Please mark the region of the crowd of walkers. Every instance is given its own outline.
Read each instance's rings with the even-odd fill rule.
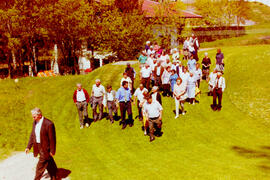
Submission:
[[[198,102],[201,93],[200,86],[202,80],[206,80],[208,84],[208,96],[213,96],[213,103],[210,107],[215,111],[220,111],[222,106],[222,95],[225,89],[224,66],[224,56],[220,49],[217,49],[216,58],[216,66],[210,74],[211,60],[206,51],[200,65],[198,56],[199,44],[198,39],[193,35],[186,38],[182,50],[177,49],[167,50],[161,47],[156,43],[146,42],[145,48],[141,53],[138,59],[140,63],[140,71],[137,76],[139,77],[140,83],[138,88],[134,88],[134,83],[136,76],[136,72],[132,66],[128,63],[120,83],[120,88],[115,92],[110,84],[104,87],[99,79],[97,79],[91,90],[91,97],[81,84],[77,84],[77,88],[74,93],[73,98],[78,110],[80,122],[80,128],[89,127],[89,122],[85,121],[88,117],[88,104],[90,104],[93,110],[93,121],[101,120],[104,116],[103,111],[104,106],[108,111],[108,118],[112,124],[117,119],[118,109],[120,109],[121,120],[119,123],[124,130],[128,125],[132,127],[134,122],[133,118],[132,105],[136,105],[138,110],[138,118],[142,123],[142,127],[144,134],[150,136],[150,142],[154,140],[156,136],[161,136],[163,106],[162,108],[162,97],[170,97],[174,99],[175,103],[175,119],[179,118],[179,114],[185,115],[184,103],[188,103],[194,105]],[[97,106],[99,109],[99,113],[97,113]]]

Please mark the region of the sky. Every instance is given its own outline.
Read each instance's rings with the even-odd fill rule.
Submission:
[[[270,6],[270,0],[248,0],[250,1],[254,1],[261,2],[269,6]]]

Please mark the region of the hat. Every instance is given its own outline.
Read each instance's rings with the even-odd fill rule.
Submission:
[[[204,53],[206,57],[208,54],[206,51],[205,53]]]
[[[151,42],[150,41],[146,41],[146,44],[150,44]]]

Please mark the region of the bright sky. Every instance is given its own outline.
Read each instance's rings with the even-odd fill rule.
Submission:
[[[269,6],[270,6],[270,0],[248,0],[250,1],[254,1],[261,2]]]

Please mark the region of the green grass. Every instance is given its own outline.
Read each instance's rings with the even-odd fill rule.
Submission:
[[[163,120],[163,136],[149,144],[149,138],[143,135],[140,122],[136,120],[134,126],[123,131],[117,123],[112,125],[105,119],[93,124],[87,129],[80,130],[77,110],[71,98],[77,82],[81,82],[89,92],[95,78],[100,78],[104,85],[111,83],[114,89],[118,88],[124,66],[118,66],[108,65],[96,70],[88,75],[55,77],[56,78],[28,78],[20,79],[16,85],[13,80],[0,80],[0,101],[1,105],[0,112],[0,154],[3,158],[15,151],[24,151],[32,125],[30,110],[36,106],[40,107],[43,111],[45,116],[55,122],[57,137],[57,151],[55,159],[59,167],[72,170],[71,179],[99,179],[188,179],[193,180],[200,179],[229,180],[233,179],[254,180],[269,179],[270,165],[270,130],[269,119],[270,115],[269,106],[270,99],[269,78],[270,73],[269,69],[270,45],[258,46],[227,47],[222,49],[225,55],[225,75],[227,86],[224,95],[222,112],[213,112],[210,107],[212,99],[206,95],[207,86],[204,81],[201,88],[202,92],[200,103],[194,106],[185,103],[187,114],[175,120],[173,112],[174,108],[174,100],[170,98],[163,98],[164,115]],[[215,49],[208,52],[212,60],[214,60]],[[133,107],[134,115],[137,115],[137,108]],[[138,73],[138,66],[135,67]]]

